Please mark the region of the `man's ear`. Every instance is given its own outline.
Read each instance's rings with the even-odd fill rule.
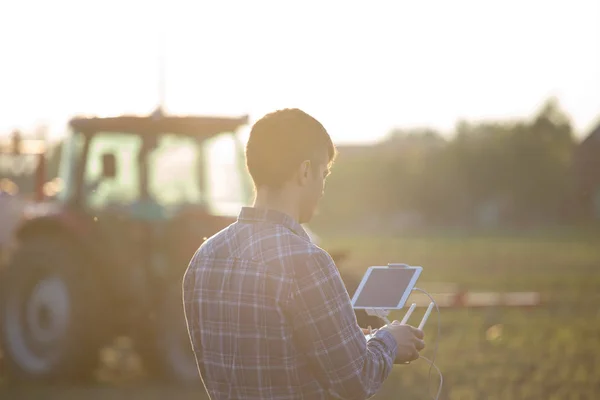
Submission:
[[[298,181],[301,186],[304,186],[309,178],[309,174],[311,173],[311,164],[310,160],[304,160],[300,165],[299,169],[298,170]]]

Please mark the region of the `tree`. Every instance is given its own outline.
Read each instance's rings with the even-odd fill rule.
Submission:
[[[383,220],[400,213],[418,213],[428,225],[468,225],[477,224],[480,212],[493,209],[502,224],[540,224],[554,221],[568,192],[570,163],[575,146],[575,140],[569,117],[560,107],[556,99],[549,99],[532,118],[513,121],[457,122],[453,138],[445,138],[433,130],[427,128],[394,130],[379,144],[354,149],[346,155],[342,149],[327,189],[320,215],[314,223],[335,226],[352,221],[360,221],[373,216]]]

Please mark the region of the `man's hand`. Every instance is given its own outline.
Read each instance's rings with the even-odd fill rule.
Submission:
[[[393,334],[398,346],[395,362],[397,364],[404,364],[419,358],[419,352],[426,346],[423,340],[424,336],[424,332],[409,325],[402,324],[398,321],[393,321],[392,323],[384,326],[379,330],[385,330]]]

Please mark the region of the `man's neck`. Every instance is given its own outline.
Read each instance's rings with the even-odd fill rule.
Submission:
[[[278,211],[287,214],[298,221],[299,217],[298,212],[298,208],[296,204],[296,199],[294,195],[285,189],[279,190],[275,190],[267,188],[261,188],[257,190],[257,194],[253,206],[257,208],[263,208]]]

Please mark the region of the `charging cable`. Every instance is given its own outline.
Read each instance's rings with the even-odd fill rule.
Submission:
[[[443,382],[443,376],[439,368],[435,365],[435,361],[437,354],[438,347],[440,334],[441,330],[440,313],[439,307],[433,298],[429,293],[422,289],[418,288],[415,288],[412,290],[421,292],[428,296],[431,301],[434,305],[436,309],[438,317],[438,326],[436,339],[434,349],[433,356],[431,360],[427,358],[420,355],[419,358],[423,359],[428,362],[430,366],[428,376],[428,392],[431,393],[430,383],[431,377],[431,372],[432,368],[435,368],[439,375],[440,381],[437,393],[435,396],[431,396],[434,400],[438,400],[442,390]]]

